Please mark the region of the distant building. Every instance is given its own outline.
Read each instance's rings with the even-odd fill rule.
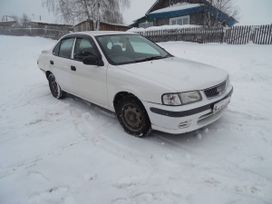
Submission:
[[[205,0],[157,0],[147,12],[145,16],[137,20],[130,26],[135,27],[141,27],[146,28],[151,26],[172,25],[199,25],[206,26],[210,25],[219,26],[226,26],[230,27],[237,23],[237,20],[229,16],[223,12],[213,6]]]
[[[100,30],[103,31],[126,31],[131,27],[122,24],[108,23],[104,22],[100,22]],[[78,32],[81,31],[91,31],[95,30],[95,25],[94,21],[90,20],[91,21],[86,20],[74,25],[74,31]]]
[[[16,21],[16,18],[13,16],[4,15],[3,17],[2,15],[2,22],[5,22]]]

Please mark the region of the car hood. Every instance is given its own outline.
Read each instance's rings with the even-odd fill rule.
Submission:
[[[166,87],[172,91],[176,91],[178,92],[183,91],[198,90],[202,90],[216,85],[222,82],[227,79],[228,75],[226,72],[218,68],[192,61],[174,57],[170,57],[172,58],[168,58],[157,60],[132,64],[123,65],[119,66],[121,69],[139,77],[146,80],[152,81]]]

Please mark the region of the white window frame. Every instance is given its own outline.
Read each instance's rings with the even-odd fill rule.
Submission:
[[[186,25],[190,24],[190,16],[188,15],[186,16],[184,16],[172,18],[169,19],[169,24],[172,25]],[[181,21],[182,23],[183,24],[179,24],[176,22]],[[185,23],[186,20],[188,23]]]

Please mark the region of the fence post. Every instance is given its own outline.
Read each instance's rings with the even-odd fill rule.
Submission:
[[[268,44],[272,44],[272,24],[270,25],[269,26],[269,33],[268,36],[269,34],[269,39]]]
[[[250,29],[250,41],[254,43],[256,43],[256,38],[257,34],[256,36],[257,30],[255,27],[251,26]]]

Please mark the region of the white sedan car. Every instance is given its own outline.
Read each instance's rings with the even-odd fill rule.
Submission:
[[[52,50],[42,52],[38,60],[38,66],[46,75],[52,95],[56,98],[63,98],[65,92],[72,94],[116,113],[117,117],[125,131],[133,135],[140,136],[148,135],[152,129],[173,134],[179,134],[193,131],[212,123],[219,119],[229,103],[233,90],[228,74],[224,71],[211,66],[175,57],[156,44],[137,34],[122,32],[80,32],[66,35],[60,39]]]

